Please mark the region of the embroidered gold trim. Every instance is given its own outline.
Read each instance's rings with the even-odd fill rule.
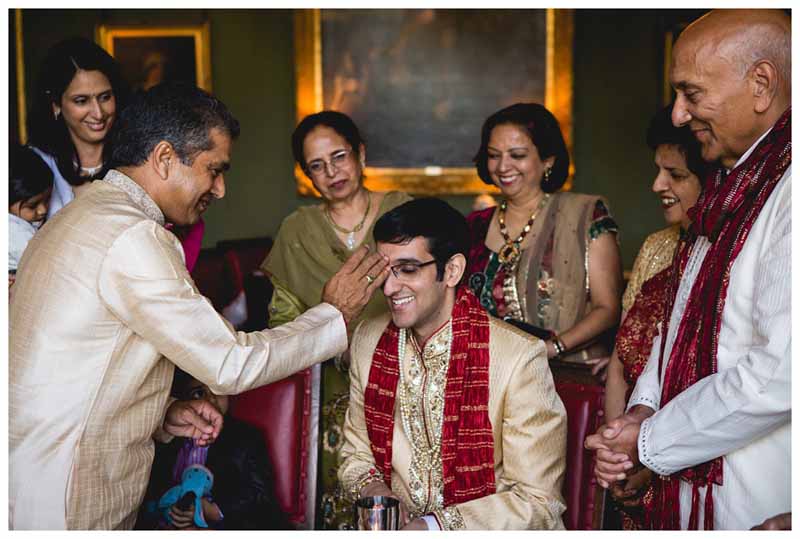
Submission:
[[[398,356],[401,360],[398,393],[403,428],[410,441],[412,448],[411,464],[409,470],[409,484],[411,503],[410,512],[414,518],[441,508],[444,504],[441,453],[441,442],[445,387],[452,342],[452,325],[449,321],[441,330],[429,339],[421,353],[410,335],[404,329],[400,330]],[[406,353],[407,338],[412,341],[411,349]]]
[[[136,182],[124,174],[112,168],[105,176],[104,181],[115,186],[125,192],[138,207],[143,210],[148,217],[163,226],[165,222],[165,218],[163,213],[146,191]]]
[[[438,509],[433,512],[443,530],[451,531],[452,530],[461,530],[466,529],[466,525],[460,512],[454,505],[443,509]]]
[[[347,484],[343,485],[346,493],[353,502],[357,501],[360,497],[361,490],[369,484],[376,482],[382,482],[381,476],[375,468],[371,468],[360,475],[356,476],[355,479],[345,481],[350,484],[348,489]]]

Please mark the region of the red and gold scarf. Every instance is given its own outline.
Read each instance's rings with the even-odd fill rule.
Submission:
[[[458,291],[452,314],[452,339],[445,391],[441,444],[444,505],[449,506],[495,493],[493,434],[488,412],[489,392],[489,317],[468,287],[462,286]],[[364,397],[366,425],[373,456],[386,484],[391,487],[392,447],[395,402],[399,377],[399,330],[391,321],[379,340],[374,354]]]
[[[727,174],[721,168],[709,174],[702,196],[688,214],[692,220],[688,241],[680,245],[676,261],[678,271],[673,272],[667,297],[663,335],[668,335],[668,325],[681,277],[690,257],[693,245],[698,236],[706,236],[711,244],[694,283],[667,363],[661,399],[662,407],[697,381],[717,372],[717,352],[723,312],[730,278],[731,268],[763,206],[791,162],[791,106],[783,114],[746,160]],[[722,485],[722,456],[713,460],[681,471],[663,480],[657,479],[651,525],[661,529],[678,529],[680,525],[679,487],[681,479],[692,484],[693,490],[689,529],[698,529],[700,488],[706,485],[704,529],[713,529],[713,484]],[[665,337],[662,341],[659,372],[665,367]]]

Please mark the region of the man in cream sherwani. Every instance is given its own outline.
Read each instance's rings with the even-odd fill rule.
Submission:
[[[192,436],[210,442],[219,431],[220,417],[196,402],[187,408],[167,401],[175,364],[217,392],[228,395],[275,381],[347,349],[346,323],[356,315],[388,272],[380,255],[359,253],[325,286],[323,303],[278,329],[246,334],[235,331],[198,292],[187,271],[180,243],[163,225],[167,221],[181,225],[194,223],[213,199],[225,196],[224,173],[229,167],[232,143],[240,127],[223,103],[194,86],[164,84],[144,93],[119,116],[113,158],[115,168],[59,213],[33,238],[21,262],[10,306],[9,373],[9,524],[12,529],[131,529],[146,486],[153,456],[153,434]]]
[[[361,496],[391,496],[401,499],[401,525],[406,530],[511,529],[564,529],[561,517],[565,507],[561,492],[565,466],[567,428],[565,408],[556,393],[543,342],[498,319],[489,316],[467,286],[459,286],[466,264],[470,238],[464,217],[440,199],[416,199],[389,211],[376,222],[374,233],[378,250],[389,258],[392,270],[383,287],[391,313],[361,323],[355,331],[351,348],[350,405],[346,415],[339,478],[352,501]]]

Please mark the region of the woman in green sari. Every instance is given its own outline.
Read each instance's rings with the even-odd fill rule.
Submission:
[[[375,221],[384,213],[410,199],[408,195],[399,192],[377,193],[369,191],[363,184],[366,153],[365,145],[357,127],[347,115],[333,111],[324,111],[305,117],[292,135],[292,147],[295,160],[322,196],[322,204],[301,207],[284,219],[271,252],[261,267],[270,277],[275,290],[269,307],[270,327],[281,325],[320,302],[323,285],[364,242],[375,248],[372,231]],[[316,528],[345,529],[352,525],[352,505],[346,502],[340,491],[336,474],[338,453],[342,443],[341,429],[349,399],[348,360],[341,358],[334,358],[322,365],[321,390],[320,443],[318,505]],[[383,294],[375,294],[360,317],[349,329],[354,329],[359,321],[379,314],[387,308]]]

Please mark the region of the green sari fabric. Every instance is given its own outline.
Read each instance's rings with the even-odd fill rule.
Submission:
[[[328,222],[320,205],[301,207],[284,219],[272,249],[260,268],[270,276],[275,291],[269,306],[270,327],[275,327],[292,320],[301,313],[320,302],[323,286],[340,268],[353,251],[347,250]],[[320,441],[318,465],[319,479],[315,529],[351,529],[353,516],[352,504],[346,501],[339,485],[337,475],[339,450],[343,444],[342,427],[349,402],[349,385],[348,366],[338,358],[333,358],[322,365],[321,388]],[[386,301],[381,293],[376,292],[357,321],[350,327],[356,327],[358,321],[376,316],[386,311]],[[388,192],[383,198],[378,211],[378,217],[397,206],[411,199],[406,193]],[[372,238],[373,221],[362,244],[367,242],[373,250],[376,244]]]

